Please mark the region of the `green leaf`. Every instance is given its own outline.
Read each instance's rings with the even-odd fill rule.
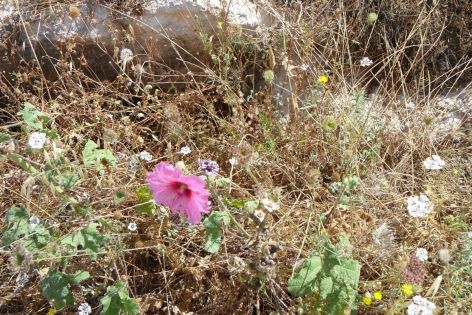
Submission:
[[[80,177],[76,174],[69,171],[65,171],[65,172],[58,174],[55,178],[56,183],[65,189],[69,190],[75,186],[78,182]]]
[[[36,109],[31,103],[25,101],[24,106],[24,107],[18,114],[22,116],[24,121],[29,127],[37,129],[43,129],[43,121],[47,123],[47,115]]]
[[[11,136],[10,135],[6,133],[0,132],[0,143],[5,142],[9,140],[10,140]]]
[[[98,149],[98,145],[94,142],[92,140],[88,140],[82,152],[84,164],[87,167],[94,167],[101,173],[99,174],[104,174],[105,168],[103,162],[105,161],[112,165],[116,165],[116,159],[111,151],[104,149]]]
[[[153,199],[151,190],[147,187],[141,187],[136,190],[136,192],[138,199],[138,206],[136,206],[136,209],[137,213],[143,214],[154,215],[156,212],[156,204],[151,200]]]
[[[79,176],[74,172],[71,163],[63,156],[59,156],[61,157],[50,158],[46,164],[44,168],[46,177],[49,182],[55,185],[61,186],[63,188],[68,190],[75,186],[79,180]]]
[[[334,290],[333,293],[329,294],[326,299],[326,303],[323,314],[345,315],[347,310],[351,310],[351,315],[356,306],[355,302],[356,300],[357,293],[356,291],[346,287],[339,287]]]
[[[360,180],[359,178],[355,176],[350,176],[352,177],[347,177],[342,180],[342,184],[345,191],[345,193],[349,194],[353,192],[360,184]]]
[[[206,234],[204,246],[205,250],[210,253],[214,253],[218,252],[222,242],[220,231],[223,224],[230,225],[231,219],[228,213],[221,211],[214,211],[202,222],[206,230]]]
[[[101,225],[94,223],[90,223],[87,227],[74,234],[71,234],[65,237],[61,242],[61,244],[69,245],[73,247],[75,252],[80,245],[92,258],[94,261],[97,257],[97,254],[104,249],[104,246],[108,243],[109,237],[101,232],[97,231],[97,227]]]
[[[320,296],[325,300],[328,295],[328,294],[332,293],[333,289],[333,279],[330,277],[325,277],[321,279],[319,287],[320,289]]]
[[[57,132],[53,130],[47,129],[44,130],[44,131],[49,139],[55,140],[59,138],[59,136]]]
[[[7,212],[5,225],[2,231],[2,246],[8,246],[21,237],[26,236],[29,232],[28,228],[29,212],[27,208],[22,205],[19,207],[13,206]]]
[[[89,273],[87,272],[80,271],[73,275],[69,275],[58,271],[55,269],[50,269],[48,273],[39,283],[43,296],[49,300],[54,306],[58,310],[60,310],[67,306],[71,306],[74,305],[74,297],[70,291],[70,287],[73,283],[77,285],[90,277]]]
[[[34,228],[34,231],[30,231],[30,234],[23,241],[24,243],[26,248],[32,251],[37,250],[49,244],[51,237],[49,230],[40,224]]]
[[[260,201],[258,200],[249,200],[244,203],[244,210],[248,212],[248,213],[252,213],[259,207]]]
[[[305,262],[301,270],[288,280],[288,291],[292,294],[298,296],[303,296],[313,292],[315,288],[315,282],[316,278],[322,267],[321,257],[317,256],[313,256]]]
[[[133,299],[129,297],[128,289],[126,283],[120,280],[117,280],[114,285],[107,287],[107,291],[104,297],[100,298],[100,302],[103,308],[100,314],[103,315],[115,315],[119,314],[134,315],[138,314],[139,310],[137,302]]]
[[[244,208],[245,201],[241,199],[225,199],[225,203],[228,205],[232,207],[239,208]]]
[[[78,271],[72,276],[71,277],[71,282],[77,285],[81,283],[81,282],[86,280],[90,278],[90,276],[89,272],[85,271]]]
[[[16,241],[20,241],[26,249],[35,255],[38,254],[38,250],[46,246],[49,242],[51,238],[50,232],[41,224],[36,225],[34,228],[29,224],[29,217],[30,217],[28,209],[23,206],[18,207],[11,207],[7,213],[5,225],[2,231],[2,236],[1,245],[6,247]]]
[[[343,259],[340,264],[333,267],[331,274],[335,280],[353,288],[357,288],[358,283],[360,275],[360,266],[358,262],[352,259]]]

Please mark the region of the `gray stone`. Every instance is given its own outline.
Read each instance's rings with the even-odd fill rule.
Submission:
[[[2,58],[0,69],[6,77],[23,63],[39,62],[44,76],[51,80],[59,78],[61,69],[58,65],[70,68],[80,68],[89,76],[95,79],[113,79],[125,69],[133,79],[154,83],[185,82],[194,80],[203,74],[210,57],[205,49],[202,38],[217,34],[221,21],[225,20],[232,26],[240,28],[246,35],[259,34],[266,27],[272,26],[275,22],[260,4],[262,0],[255,4],[248,0],[151,0],[144,3],[140,15],[135,15],[119,12],[110,7],[93,2],[77,6],[81,13],[77,18],[69,12],[70,6],[58,4],[41,9],[28,9],[28,5],[19,11],[12,8],[12,1],[6,1],[0,12],[0,18],[3,22],[0,27],[0,54]]]

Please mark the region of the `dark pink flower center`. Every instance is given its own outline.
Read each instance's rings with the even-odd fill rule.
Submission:
[[[180,195],[182,196],[186,196],[190,195],[191,191],[188,186],[187,184],[179,182],[175,182],[173,185],[174,190]]]

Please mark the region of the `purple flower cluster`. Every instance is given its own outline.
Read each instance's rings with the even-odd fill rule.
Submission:
[[[211,160],[207,159],[198,159],[198,163],[199,169],[203,172],[208,176],[215,175],[219,172],[219,166],[216,161]]]
[[[415,255],[409,256],[409,260],[407,265],[403,271],[402,274],[403,277],[407,282],[421,285],[423,283],[425,275],[426,275],[426,271],[421,262]]]

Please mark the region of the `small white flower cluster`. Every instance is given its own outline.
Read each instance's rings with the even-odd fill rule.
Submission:
[[[415,217],[424,217],[432,211],[432,206],[427,196],[422,194],[418,196],[412,196],[408,197],[407,204],[407,209],[410,216]],[[433,155],[422,162],[424,167],[429,170],[439,170],[445,167],[446,163],[437,155]]]
[[[416,252],[415,254],[418,259],[422,262],[427,261],[428,259],[428,251],[424,248],[417,248]]]
[[[373,63],[373,61],[368,57],[363,57],[360,61],[360,65],[363,67],[368,67],[372,65]]]
[[[415,217],[423,217],[429,214],[432,210],[432,206],[430,205],[430,201],[426,195],[422,194],[419,196],[412,196],[408,197],[407,204],[407,209],[410,216]]]
[[[139,153],[139,158],[144,161],[149,162],[153,159],[152,155],[147,151],[143,151]]]
[[[185,146],[180,149],[180,153],[183,155],[187,155],[191,153],[191,149],[187,146]]]
[[[28,145],[33,149],[42,149],[46,143],[47,141],[47,136],[45,133],[39,132],[33,132],[29,137],[28,141]]]
[[[77,314],[80,315],[90,315],[92,313],[92,309],[90,305],[88,303],[84,302],[85,303],[81,303],[77,310]]]
[[[431,155],[433,156],[429,157],[425,160],[423,162],[424,167],[429,170],[439,170],[445,167],[446,164],[444,160],[442,160],[440,156],[436,155]]]
[[[128,231],[129,229],[132,233],[133,232],[137,230],[137,224],[134,222],[130,222],[128,225]]]
[[[408,307],[407,311],[407,315],[433,315],[436,305],[432,302],[420,296],[415,296],[414,298],[413,296],[413,301]]]

